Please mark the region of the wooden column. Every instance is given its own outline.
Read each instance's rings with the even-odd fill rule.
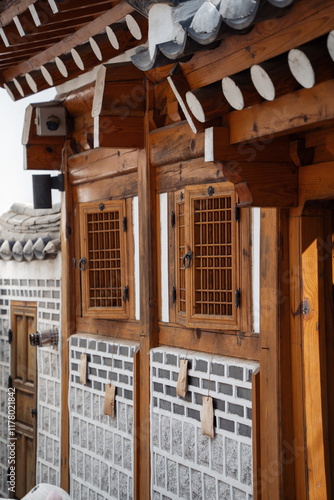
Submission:
[[[309,499],[326,499],[331,498],[330,485],[330,477],[328,468],[329,460],[328,425],[327,418],[326,341],[325,300],[324,292],[325,288],[324,263],[325,256],[324,239],[324,216],[316,216],[302,217],[302,260],[303,300],[302,304],[303,318],[303,351],[305,398],[305,410]]]
[[[68,399],[69,377],[69,344],[68,340],[71,334],[75,333],[75,301],[73,271],[74,232],[72,202],[72,191],[71,186],[68,180],[67,163],[67,152],[65,152],[64,172],[65,174],[65,191],[62,195],[61,206],[61,238],[62,260],[62,351],[61,355],[62,363],[62,385],[61,408],[61,486],[65,491],[69,492],[69,433],[69,420]]]
[[[261,209],[261,265],[260,272],[261,294],[260,299],[261,307],[260,326],[261,330],[260,381],[260,410],[261,432],[261,500],[282,500],[281,480],[282,474],[281,451],[281,406],[280,359],[280,274],[281,252],[280,229],[281,221],[279,209]]]
[[[138,186],[139,208],[140,217],[139,222],[140,270],[140,349],[137,361],[136,379],[137,383],[136,390],[137,394],[136,401],[135,428],[135,499],[150,499],[150,483],[151,479],[150,472],[150,364],[149,353],[151,348],[157,346],[157,293],[156,278],[157,274],[156,253],[156,237],[155,230],[156,226],[155,175],[154,168],[150,166],[148,145],[149,129],[148,111],[151,98],[150,82],[146,81],[147,89],[147,108],[145,120],[145,130],[146,148],[140,151],[138,157]]]

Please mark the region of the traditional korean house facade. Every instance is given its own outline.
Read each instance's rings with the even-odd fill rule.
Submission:
[[[53,102],[29,105],[22,134],[26,170],[55,170],[39,192],[36,203],[54,187],[62,190],[62,271],[61,362],[59,470],[35,477],[63,487],[75,499],[135,498],[140,499],[332,499],[334,442],[331,385],[333,377],[333,283],[332,254],[334,179],[333,169],[334,7],[330,0],[270,0],[258,2],[251,0],[120,1],[24,0],[5,3],[0,14],[2,43],[0,83],[15,100],[55,85],[58,93]],[[44,448],[37,447],[36,464],[53,449],[46,428]]]

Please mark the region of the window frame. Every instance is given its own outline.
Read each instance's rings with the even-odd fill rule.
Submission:
[[[79,240],[80,256],[81,260],[84,256],[87,260],[85,270],[80,271],[81,281],[81,303],[82,317],[101,319],[129,319],[129,299],[123,300],[124,287],[128,287],[129,272],[128,274],[128,252],[127,231],[123,231],[122,224],[123,218],[127,216],[126,211],[126,202],[123,198],[119,200],[111,200],[79,203],[80,234]],[[121,295],[122,307],[98,307],[90,306],[90,265],[88,239],[88,229],[87,216],[94,213],[98,214],[115,211],[119,212],[120,263],[121,281]]]

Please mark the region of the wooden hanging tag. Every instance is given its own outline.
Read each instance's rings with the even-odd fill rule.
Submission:
[[[189,360],[185,359],[184,360],[180,360],[180,369],[178,377],[177,388],[176,387],[177,394],[178,396],[185,397],[187,392],[187,386],[188,366],[188,361]]]
[[[213,399],[209,396],[202,396],[202,401],[203,407],[201,415],[201,424],[202,434],[214,438],[214,420],[213,403]]]
[[[87,381],[87,354],[81,354],[80,371],[80,381],[81,383],[86,385]]]
[[[114,385],[110,384],[106,384],[105,396],[104,407],[104,415],[108,415],[113,418],[114,418],[115,414],[115,394],[116,388]]]

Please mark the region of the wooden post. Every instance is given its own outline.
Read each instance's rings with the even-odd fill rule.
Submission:
[[[68,340],[71,334],[75,332],[75,301],[73,271],[73,267],[74,233],[72,203],[72,190],[67,175],[67,153],[65,153],[65,191],[62,195],[61,208],[61,237],[62,259],[62,358],[62,385],[61,408],[61,486],[65,491],[69,492],[69,425],[68,393],[69,383],[69,344]]]
[[[146,148],[140,151],[138,157],[138,186],[139,208],[140,217],[139,222],[140,270],[140,349],[138,357],[137,376],[138,383],[135,390],[139,392],[136,399],[135,432],[135,499],[150,499],[150,483],[151,479],[150,472],[150,362],[149,355],[150,349],[157,345],[157,293],[156,278],[157,274],[156,253],[156,237],[155,233],[156,221],[155,170],[150,166],[148,142],[146,143]],[[147,80],[147,110],[145,120],[145,136],[147,142],[149,136],[149,109],[151,98],[150,84]]]

